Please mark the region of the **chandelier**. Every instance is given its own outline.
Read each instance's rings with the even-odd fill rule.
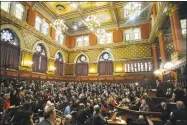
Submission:
[[[86,26],[87,26],[90,31],[94,33],[98,36],[104,35],[106,33],[105,29],[101,28],[100,29],[101,24],[98,18],[94,15],[91,15],[87,17],[84,22]]]
[[[87,17],[84,22],[87,27],[93,32],[101,25],[99,20],[95,15],[91,15]]]
[[[63,32],[67,30],[69,28],[63,23],[65,22],[61,19],[56,19],[53,23],[49,24],[54,28],[57,29]]]
[[[135,16],[139,16],[141,12],[140,13],[141,9],[141,3],[137,2],[128,2],[127,5],[124,6],[124,15],[125,19],[130,18],[132,18],[130,19],[137,17]]]

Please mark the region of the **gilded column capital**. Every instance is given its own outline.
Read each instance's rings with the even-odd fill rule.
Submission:
[[[161,30],[159,30],[157,34],[158,38],[159,37],[163,35],[163,31]]]
[[[155,44],[154,42],[151,46],[152,48],[156,48],[157,46],[156,42]]]

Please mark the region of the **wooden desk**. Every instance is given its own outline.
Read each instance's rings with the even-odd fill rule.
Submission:
[[[154,117],[146,116],[147,122],[148,120],[149,125],[158,125],[153,123],[160,123],[161,125],[162,121],[160,118],[156,117]]]
[[[127,124],[126,121],[122,120],[123,119],[119,120],[115,119],[117,120],[107,120],[108,124],[109,125],[126,125]]]

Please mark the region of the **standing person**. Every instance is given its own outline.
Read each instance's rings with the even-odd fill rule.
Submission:
[[[56,112],[54,107],[52,106],[50,107],[48,107],[48,108],[44,110],[44,120],[39,123],[38,125],[54,125],[55,124],[54,121],[56,117]]]
[[[68,102],[68,104],[65,109],[64,111],[64,115],[67,116],[69,114],[71,114],[72,101]]]
[[[95,109],[95,112],[93,116],[93,123],[91,124],[96,125],[103,125],[107,124],[107,122],[100,114],[100,108],[98,105]]]

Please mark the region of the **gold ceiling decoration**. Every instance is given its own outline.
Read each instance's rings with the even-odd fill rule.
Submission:
[[[73,34],[77,32],[87,31],[87,26],[83,24],[79,26],[77,26],[78,28],[76,31],[73,24],[72,26],[72,22],[78,22],[78,23],[83,21],[89,16],[93,15],[97,17],[100,21],[100,25],[102,25],[102,28],[117,28],[124,26],[124,24],[129,23],[128,21],[127,23],[127,18],[134,14],[134,13],[138,15],[139,15],[141,11],[141,19],[139,18],[135,18],[137,19],[132,22],[136,24],[144,22],[148,22],[151,16],[151,12],[150,14],[151,9],[150,2],[99,2],[76,2],[72,1],[74,2],[40,2],[40,5],[44,7],[48,11],[57,19],[61,19],[62,18],[69,29],[68,32]]]

